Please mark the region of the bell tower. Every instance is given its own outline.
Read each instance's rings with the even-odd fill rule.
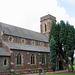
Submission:
[[[53,16],[49,14],[40,18],[41,26],[40,24],[41,33],[47,35],[45,36],[49,37],[49,31],[51,27],[52,22],[53,20],[56,21],[56,17]]]

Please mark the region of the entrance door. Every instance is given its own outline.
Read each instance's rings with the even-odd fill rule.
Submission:
[[[63,70],[63,66],[62,61],[59,61],[59,70]]]

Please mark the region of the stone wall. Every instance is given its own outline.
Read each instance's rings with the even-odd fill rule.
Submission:
[[[0,73],[5,72],[9,72],[10,68],[9,70],[9,57],[4,57],[0,56]],[[7,65],[4,65],[4,60],[7,59]]]

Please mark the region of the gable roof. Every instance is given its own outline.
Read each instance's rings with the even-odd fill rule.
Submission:
[[[10,55],[4,48],[0,47],[0,56],[10,56]]]
[[[46,42],[48,42],[48,37],[46,35],[33,31],[26,29],[14,26],[3,23],[0,22],[0,26],[1,26],[4,34],[15,36],[29,39],[41,41]]]
[[[30,45],[21,44],[8,42],[3,41],[3,43],[7,45],[10,49],[17,50],[30,51],[45,52],[50,52],[50,51],[49,47],[38,46]]]

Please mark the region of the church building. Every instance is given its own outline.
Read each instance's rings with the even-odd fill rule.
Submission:
[[[56,18],[53,16],[49,14],[48,15],[41,17],[40,20],[41,23],[40,28],[41,32],[40,33],[26,29],[22,28],[7,24],[0,22],[0,73],[5,72],[20,72],[25,71],[30,69],[33,70],[37,70],[37,69],[42,67],[42,68],[46,69],[50,68],[50,52],[48,39],[50,27],[51,27],[52,20],[56,21]]]

